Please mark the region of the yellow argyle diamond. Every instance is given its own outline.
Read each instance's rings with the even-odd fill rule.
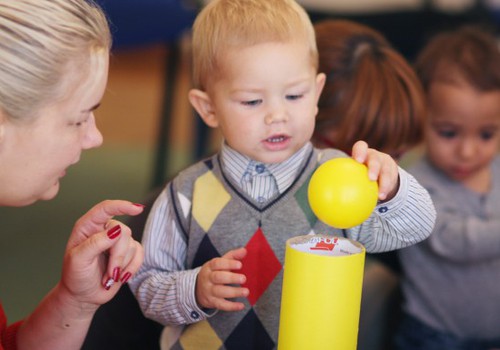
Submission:
[[[179,340],[181,345],[184,350],[196,350],[203,349],[205,350],[218,349],[222,346],[222,342],[210,325],[208,321],[204,320],[197,323],[192,324],[188,326],[181,336]]]
[[[196,180],[194,185],[193,202],[192,214],[194,218],[205,231],[208,231],[216,218],[220,212],[230,200],[231,197],[220,182],[212,172],[207,172]]]

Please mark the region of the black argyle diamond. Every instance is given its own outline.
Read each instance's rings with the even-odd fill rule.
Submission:
[[[192,267],[195,268],[202,265],[206,262],[212,259],[221,256],[211,242],[208,236],[206,234],[199,246],[193,261]]]
[[[251,308],[248,313],[241,321],[227,339],[225,345],[228,350],[262,350],[273,349],[275,345],[255,313]]]

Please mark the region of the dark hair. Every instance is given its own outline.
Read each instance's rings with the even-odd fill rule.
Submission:
[[[336,147],[349,152],[356,140],[365,140],[369,146],[391,154],[403,152],[421,141],[425,115],[425,99],[420,82],[414,70],[404,57],[392,47],[382,34],[367,26],[346,20],[325,20],[315,24],[316,35],[319,55],[319,71],[327,75],[326,83],[318,104],[319,109],[314,139],[318,140],[324,129],[334,128],[336,132],[335,140],[329,141]]]
[[[499,46],[493,34],[479,27],[468,25],[454,30],[440,33],[433,37],[422,50],[417,58],[415,67],[426,92],[432,83],[438,81],[453,83],[466,82],[479,91],[486,91],[500,89],[500,51]]]

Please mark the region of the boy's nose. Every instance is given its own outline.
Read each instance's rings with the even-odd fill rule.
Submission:
[[[279,122],[283,122],[288,120],[288,115],[286,110],[282,107],[276,107],[271,110],[267,113],[266,118],[265,120],[266,124],[270,124]]]
[[[475,141],[470,139],[464,139],[460,144],[459,148],[460,156],[465,159],[472,158],[470,157],[475,157],[478,150],[477,145]]]

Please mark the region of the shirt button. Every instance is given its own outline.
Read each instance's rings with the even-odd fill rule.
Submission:
[[[379,213],[384,213],[388,211],[388,209],[385,205],[384,207],[380,207],[378,210]]]
[[[255,168],[256,172],[259,174],[263,173],[265,170],[265,166],[262,164],[257,164]]]
[[[259,196],[257,199],[259,203],[261,203],[265,202],[266,199],[262,196]]]
[[[198,319],[200,317],[199,313],[195,311],[191,311],[190,316],[194,319]]]

